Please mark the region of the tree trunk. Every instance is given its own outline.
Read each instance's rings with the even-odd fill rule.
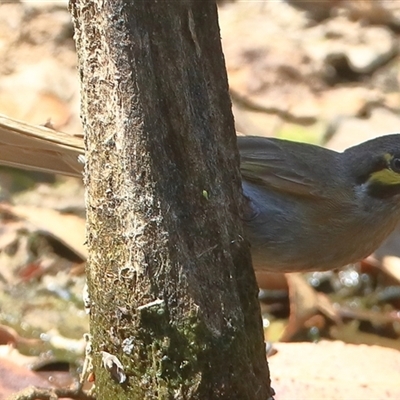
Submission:
[[[255,280],[248,246],[243,239],[240,215],[240,183],[239,164],[224,61],[221,49],[216,7],[214,1],[98,0],[70,0],[70,7],[74,22],[82,91],[82,117],[85,134],[86,158],[85,176],[87,216],[87,242],[89,253],[87,274],[91,304],[91,331],[97,392],[100,399],[268,399],[271,394]]]

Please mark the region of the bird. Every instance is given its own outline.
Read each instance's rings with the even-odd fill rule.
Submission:
[[[374,252],[394,230],[400,221],[400,134],[390,134],[373,139],[339,152],[315,145],[274,138],[250,136],[237,136],[237,143],[240,156],[240,169],[242,177],[242,217],[245,236],[249,243],[254,270],[258,272],[296,272],[332,270],[361,260]],[[79,177],[82,173],[83,165],[79,160],[84,154],[83,139],[42,127],[36,127],[0,116],[0,164],[15,167]]]
[[[253,265],[255,271],[292,272],[319,271],[331,270],[360,261],[374,252],[395,229],[400,221],[400,134],[392,134],[373,139],[347,149],[341,153],[318,146],[271,138],[247,137],[238,137],[238,145],[241,161],[242,185],[245,203],[243,217],[246,236],[250,243]]]

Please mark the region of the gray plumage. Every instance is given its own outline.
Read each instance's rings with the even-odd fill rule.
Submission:
[[[258,270],[280,271],[284,272],[314,270],[328,270],[358,261],[372,253],[394,229],[400,220],[400,186],[390,185],[390,195],[384,197],[386,186],[371,192],[370,173],[386,167],[385,154],[400,157],[400,135],[388,135],[351,148],[341,154],[321,147],[275,139],[252,137],[238,137],[238,145],[241,157],[242,186],[245,197],[244,221],[246,234],[250,242],[254,268]]]

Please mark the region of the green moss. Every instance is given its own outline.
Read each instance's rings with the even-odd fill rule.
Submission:
[[[199,355],[205,350],[199,346],[199,337],[204,334],[202,324],[194,313],[186,317],[183,322],[179,324],[170,322],[169,315],[162,304],[161,306],[142,310],[142,328],[140,336],[140,340],[143,344],[143,348],[141,352],[142,361],[148,358],[144,375],[150,377],[155,376],[158,380],[158,386],[163,388],[170,394],[174,391],[179,391],[184,390],[183,386],[191,387],[199,383],[199,372],[201,369],[199,363]]]

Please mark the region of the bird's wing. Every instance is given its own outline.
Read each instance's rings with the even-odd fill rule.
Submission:
[[[256,137],[238,137],[238,146],[241,158],[241,163],[240,168],[243,179],[266,187],[281,192],[290,193],[294,195],[321,198],[325,197],[325,184],[326,178],[321,177],[321,169],[319,168],[332,160],[325,159],[335,152],[309,145],[275,139]],[[322,150],[322,159],[319,160],[318,153]]]
[[[15,120],[0,116],[0,164],[13,167],[32,170],[54,173],[81,177],[83,166],[78,160],[78,156],[84,153],[84,146],[82,138],[69,135],[39,126],[29,125]]]

